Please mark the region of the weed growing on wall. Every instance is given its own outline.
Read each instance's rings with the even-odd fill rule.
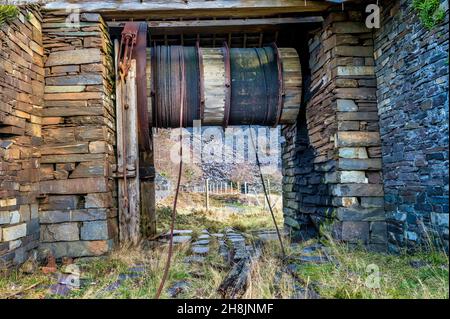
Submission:
[[[445,18],[445,12],[440,6],[440,0],[413,0],[413,8],[417,11],[422,22],[427,29],[431,29],[438,24],[442,22]]]
[[[14,5],[0,5],[0,27],[4,24],[9,22],[13,20],[19,16],[20,11],[18,7]]]

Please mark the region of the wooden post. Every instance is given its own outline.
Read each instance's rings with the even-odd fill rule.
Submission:
[[[255,196],[255,197],[258,207],[261,207],[261,204],[257,193],[255,188],[253,188],[253,189]]]
[[[130,69],[125,83],[122,83],[116,73],[116,108],[117,150],[118,168],[117,172],[119,177],[118,185],[119,217],[119,236],[121,243],[130,243],[136,245],[140,239],[140,195],[139,168],[138,132],[137,117],[137,99],[136,76],[136,61],[132,60]],[[128,193],[128,206],[125,202],[125,194]],[[116,55],[117,57],[118,42],[115,42]],[[127,174],[127,185],[125,185],[124,174]],[[127,110],[124,106],[123,103],[129,106]],[[122,95],[125,90],[126,96]],[[124,155],[124,145],[126,152]],[[125,193],[125,186],[127,190]]]
[[[209,208],[209,179],[206,179],[205,182],[205,203],[206,209],[208,212]]]
[[[141,194],[141,217],[142,229],[144,233],[143,235],[149,238],[155,236],[157,231],[156,226],[156,222],[155,191],[155,177],[153,171],[151,176],[147,176],[143,177],[141,174],[140,186]],[[142,166],[148,169],[154,167],[153,156],[153,150],[148,152],[140,152],[140,162]],[[151,172],[146,171],[147,175]]]

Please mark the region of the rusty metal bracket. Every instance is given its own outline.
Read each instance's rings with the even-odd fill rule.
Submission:
[[[140,166],[139,169],[139,175],[141,180],[146,179],[154,179],[155,177],[155,170],[154,166],[149,166],[143,167],[145,166]]]
[[[143,22],[127,22],[124,27],[119,50],[119,59],[118,63],[119,69],[119,74],[122,81],[125,82],[130,66],[131,59],[136,59],[136,73],[137,95],[138,125],[139,147],[141,151],[150,151],[151,149],[150,133],[149,128],[147,103],[146,70],[147,57],[146,53],[147,41],[147,23]]]
[[[118,59],[119,77],[124,81],[126,77],[131,66],[131,61],[134,47],[136,44],[138,32],[137,28],[135,23],[126,23],[121,35],[121,40],[119,50]]]
[[[224,129],[228,127],[229,119],[230,115],[231,101],[231,72],[230,53],[230,49],[228,46],[227,42],[223,42],[224,68],[225,66],[225,88],[226,92],[225,95],[224,118],[223,125]]]

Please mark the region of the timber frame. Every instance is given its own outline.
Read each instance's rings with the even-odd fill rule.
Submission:
[[[200,0],[153,0],[95,1],[84,0],[78,1],[66,0],[64,1],[53,1],[44,5],[44,10],[61,11],[62,14],[66,14],[68,9],[73,8],[79,8],[84,12],[93,12],[101,14],[105,20],[120,19],[126,18],[136,20],[161,19],[166,19],[188,17],[202,18],[209,17],[243,18],[259,16],[275,16],[283,14],[310,13],[317,13],[324,12],[336,3],[323,0],[319,1],[301,0],[212,0],[208,1]]]

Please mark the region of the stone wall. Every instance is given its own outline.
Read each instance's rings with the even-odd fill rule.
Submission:
[[[446,11],[445,22],[429,30],[424,27],[411,5],[412,0],[382,1],[382,28],[374,33],[376,70],[378,85],[378,97],[383,159],[385,201],[389,224],[389,241],[391,249],[398,250],[398,246],[414,246],[419,243],[427,243],[430,238],[442,243],[448,248],[449,199],[448,168],[449,162],[448,123],[449,119],[448,102],[448,55],[449,43],[448,14],[448,1],[441,1]]]
[[[16,266],[24,262],[39,243],[38,203],[37,198],[39,191],[39,148],[41,144],[41,113],[43,100],[44,84],[43,53],[41,31],[41,16],[34,6],[21,9],[18,17],[9,23],[0,26],[0,172],[0,270]]]
[[[44,15],[43,30],[43,42],[45,53],[45,88],[42,127],[43,147],[41,148],[40,191],[45,197],[41,200],[39,214],[41,226],[40,251],[44,254],[50,252],[57,257],[66,256],[74,257],[100,255],[110,250],[117,239],[117,228],[116,189],[112,174],[115,163],[115,127],[114,104],[112,100],[113,84],[113,75],[112,48],[105,23],[98,14],[81,14],[80,21],[56,13]]]
[[[386,229],[383,196],[381,153],[376,98],[376,84],[374,68],[372,32],[363,23],[362,11],[347,10],[329,13],[321,29],[314,33],[309,44],[311,78],[307,81],[306,98],[302,106],[303,110],[296,125],[283,127],[285,142],[283,146],[284,210],[286,224],[291,229],[300,229],[302,225],[311,225],[318,229],[329,224],[334,237],[349,243],[364,243],[377,250],[384,250],[386,246]]]

